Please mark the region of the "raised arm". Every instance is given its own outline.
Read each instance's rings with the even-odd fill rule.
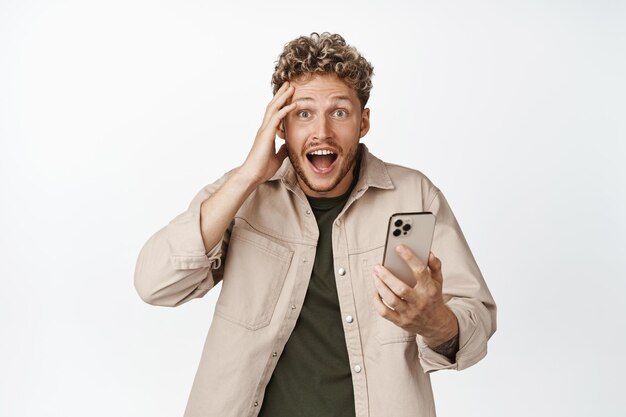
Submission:
[[[137,292],[144,301],[150,304],[166,306],[177,306],[191,299],[201,297],[221,280],[229,238],[230,226],[239,208],[257,186],[273,176],[287,155],[285,144],[276,152],[275,146],[276,130],[283,117],[297,107],[297,103],[285,105],[295,89],[286,82],[277,92],[266,108],[264,119],[243,166],[229,172],[216,182],[207,186],[197,194],[187,210],[153,235],[142,248],[136,265],[134,281]]]

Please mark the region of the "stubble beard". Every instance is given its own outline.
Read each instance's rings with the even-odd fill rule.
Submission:
[[[327,187],[315,187],[307,177],[301,163],[301,159],[299,155],[287,145],[288,156],[294,168],[299,179],[311,190],[318,193],[330,192],[341,182],[354,166],[356,159],[359,147],[357,143],[344,158],[340,167],[339,167],[339,173]],[[341,156],[343,153],[343,149],[330,139],[329,141],[323,142],[337,149]],[[307,149],[319,145],[318,143],[308,146]],[[304,158],[306,158],[306,151],[303,152]]]

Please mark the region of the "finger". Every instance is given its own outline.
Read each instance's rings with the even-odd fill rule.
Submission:
[[[390,271],[379,265],[374,266],[374,273],[394,294],[407,302],[411,303],[415,301],[415,295],[413,291],[413,288],[409,286],[390,272]]]
[[[272,98],[267,105],[266,108],[270,108],[274,102],[280,98],[287,89],[289,89],[290,85],[289,81],[285,81],[281,86],[276,92],[273,96]]]
[[[285,81],[277,91],[277,93],[286,89],[290,86],[290,82],[289,81]]]
[[[434,280],[438,282],[443,283],[443,279],[440,259],[435,256],[432,252],[430,252],[428,262],[428,266],[431,272],[431,276]]]
[[[292,95],[296,88],[286,82],[277,92],[267,106],[267,113],[271,113],[275,111],[281,107],[288,98]]]
[[[282,120],[286,117],[288,113],[295,110],[298,106],[298,102],[294,102],[287,105],[283,107],[277,112],[273,114],[270,118],[268,122],[271,127],[277,129]]]
[[[404,245],[399,245],[396,247],[396,251],[399,255],[407,264],[411,270],[414,276],[418,282],[424,280],[428,278],[427,269],[427,265],[420,259],[408,248]]]
[[[286,98],[292,95],[295,90],[295,87],[287,82],[285,83],[286,87],[283,91],[278,91],[277,93],[270,102],[269,108],[275,106],[278,102],[286,100]]]
[[[298,101],[292,103],[286,104],[280,100],[277,104],[280,104],[281,107],[273,108],[267,110],[263,119],[263,127],[272,126],[273,128],[277,128],[280,122],[289,112],[295,110],[298,106]]]
[[[388,307],[400,312],[405,310],[407,306],[405,301],[403,300],[390,289],[379,277],[375,276],[374,279],[375,283],[375,287],[383,301]]]
[[[374,296],[374,304],[377,311],[380,316],[394,323],[395,324],[399,323],[400,317],[399,313],[389,308],[381,299],[377,292]]]
[[[273,101],[285,91],[289,88],[290,84],[290,82],[289,81],[285,81],[279,88],[274,95],[270,103]]]
[[[274,124],[272,118],[283,109],[288,106],[297,105],[297,103],[292,103],[285,105],[288,100],[291,96],[295,90],[293,87],[290,87],[279,96],[276,96],[274,100],[268,104],[264,117],[263,121],[263,125]],[[287,113],[283,113],[280,117],[281,119]],[[292,107],[289,111],[294,109]]]
[[[294,102],[287,105],[283,107],[277,112],[272,115],[263,126],[262,129],[269,128],[278,129],[281,122],[288,113],[294,110],[298,107],[298,103]]]
[[[293,102],[291,103],[286,105],[279,110],[278,111],[273,117],[278,117],[279,121],[283,119],[288,113],[294,110],[298,107],[298,102]]]

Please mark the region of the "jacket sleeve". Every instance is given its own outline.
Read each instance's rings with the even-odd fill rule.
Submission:
[[[196,298],[202,297],[222,279],[224,261],[232,224],[218,243],[207,252],[203,243],[200,226],[200,205],[221,186],[232,172],[231,170],[216,182],[206,186],[194,197],[187,210],[179,215],[149,238],[140,251],[136,265],[134,277],[134,285],[141,299],[150,304],[174,307]]]
[[[431,350],[421,337],[417,336],[421,364],[426,373],[442,369],[451,369],[462,370],[476,363],[487,354],[487,341],[496,330],[496,306],[460,228],[443,194],[435,188],[433,198],[427,209],[436,215],[436,223],[431,252],[442,261],[443,294],[447,304],[457,317],[459,328],[459,350],[456,356],[456,360],[453,364],[444,356]]]

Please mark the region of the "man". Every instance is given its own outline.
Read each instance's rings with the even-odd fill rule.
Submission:
[[[434,405],[428,372],[440,369],[464,369],[485,356],[487,341],[495,330],[496,307],[443,194],[420,172],[379,161],[359,141],[370,129],[370,111],[366,106],[371,88],[372,66],[339,35],[315,34],[288,42],[279,58],[272,80],[275,93],[245,162],[202,190],[183,213],[150,238],[140,253],[134,281],[141,298],[150,304],[176,306],[205,294],[219,282],[223,283],[185,414],[189,417],[270,416],[341,416],[376,417],[435,416]],[[417,284],[412,288],[381,266],[388,218],[392,213],[430,211],[437,216],[431,254],[426,265],[402,245],[396,249],[411,269]],[[285,141],[277,152],[275,146],[276,134]]]

